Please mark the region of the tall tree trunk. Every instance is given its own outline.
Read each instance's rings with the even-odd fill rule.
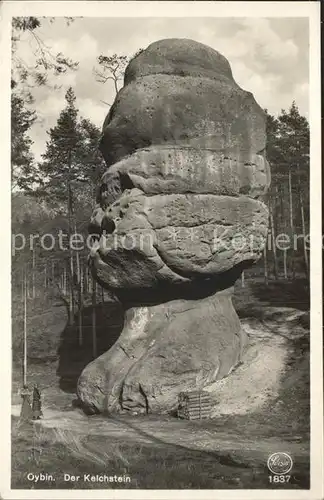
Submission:
[[[288,278],[287,269],[287,250],[285,249],[283,250],[284,270],[284,277],[287,281]]]
[[[293,205],[292,188],[292,184],[291,167],[289,167],[288,177],[289,195],[289,216],[290,222],[291,242],[295,241],[294,240],[294,233],[293,212]],[[295,277],[294,254],[294,245],[292,245],[292,246],[291,267],[293,280]]]
[[[56,261],[52,260],[52,286],[56,285],[55,284],[55,262]]]
[[[78,290],[79,308],[78,312],[79,334],[79,345],[82,345],[82,309],[81,311],[82,306],[82,302],[81,281],[81,277],[80,260],[79,251],[77,250],[75,251],[76,261],[76,278]],[[77,231],[77,227],[76,220],[74,220],[74,235],[78,234]]]
[[[23,346],[23,384],[27,386],[27,278],[26,269],[25,267],[24,278],[24,325]]]
[[[22,269],[21,280],[21,293],[22,303],[24,303],[25,286],[25,274],[24,265]]]
[[[79,251],[76,251],[76,268],[77,280],[79,284],[80,282],[81,277],[80,260]],[[77,225],[75,220],[74,222],[74,234],[78,234],[77,231]]]
[[[285,190],[285,185],[282,178],[282,182],[280,185],[280,233],[281,233],[283,229],[285,233],[286,230],[285,219],[285,203],[284,205],[285,196],[286,192],[285,194],[286,188]]]
[[[45,263],[44,274],[44,287],[47,288],[47,262]]]
[[[92,278],[92,330],[93,350],[93,358],[95,359],[97,356],[97,346],[96,317],[96,282],[94,278]]]
[[[279,185],[275,184],[274,189],[274,203],[273,207],[274,219],[274,229],[275,235],[278,235],[279,233],[279,226],[278,207],[278,203],[279,191],[278,186]]]
[[[114,78],[113,78],[115,90],[116,96],[118,93],[118,80],[115,74],[114,73]]]
[[[263,253],[264,255],[264,272],[265,284],[268,285],[268,267],[267,250],[267,243],[266,246],[265,245]]]
[[[33,246],[33,252],[32,269],[32,297],[34,300],[36,296],[35,279],[35,274],[36,260],[36,256],[35,249]]]
[[[88,289],[89,294],[91,290],[91,275],[90,270],[88,265],[87,268],[87,277]]]
[[[83,284],[84,293],[87,294],[88,292],[88,275],[87,262],[86,264],[83,260],[82,262],[82,266],[83,280],[84,283]]]
[[[301,187],[300,176],[298,176],[299,190],[299,196],[301,215],[302,230],[303,236],[303,245],[304,259],[306,276],[308,279],[309,275],[309,263],[307,250],[306,243],[305,239],[306,235],[305,219],[304,212],[304,205]]]
[[[83,302],[83,294],[84,286],[83,273],[83,269],[81,268],[80,278],[79,285],[79,300],[78,321],[78,334],[79,332],[78,338],[79,342],[79,346],[83,346],[83,326],[82,322]]]
[[[76,251],[76,267],[77,285],[78,289],[79,301],[78,308],[79,308],[78,312],[79,324],[79,338],[80,346],[82,343],[82,303],[83,299],[82,296],[83,292],[81,290],[81,275],[80,260],[79,253],[80,252]]]
[[[72,222],[72,202],[71,181],[71,177],[72,155],[69,149],[68,156],[68,166],[67,189],[67,198],[68,220],[68,226],[69,248],[69,264],[70,268],[69,271],[69,324],[72,325],[74,318],[74,305],[73,272],[74,274],[73,265],[73,252],[71,246]]]
[[[67,294],[67,274],[66,265],[66,261],[64,261],[63,276],[63,292],[66,297]]]
[[[73,276],[74,272],[73,265],[73,256],[72,252],[70,252],[70,256],[69,275],[69,324],[73,326],[74,316],[74,291]]]
[[[77,280],[79,284],[81,279],[81,275],[80,260],[79,251],[76,251],[76,268]]]
[[[269,218],[271,235],[272,247],[273,256],[274,268],[273,268],[275,280],[276,279],[278,278],[278,270],[277,253],[275,237],[274,223],[273,214],[273,201],[271,195],[269,198],[269,205],[268,203],[269,209]]]

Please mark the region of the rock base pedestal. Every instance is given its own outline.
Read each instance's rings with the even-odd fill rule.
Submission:
[[[124,327],[119,338],[112,348],[88,365],[81,374],[78,384],[78,395],[84,405],[100,412],[109,412],[128,411],[135,414],[144,413],[165,413],[173,411],[177,405],[179,391],[199,389],[228,375],[239,362],[247,342],[247,337],[241,326],[231,300],[233,291],[232,287],[204,298],[192,300],[178,299],[154,305],[131,307],[126,311]]]

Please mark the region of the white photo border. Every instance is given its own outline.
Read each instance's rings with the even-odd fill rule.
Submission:
[[[291,2],[280,1],[272,2],[253,1],[249,2],[161,1],[126,1],[113,2],[99,1],[3,1],[0,6],[0,67],[1,71],[0,88],[1,115],[0,124],[0,146],[2,166],[1,177],[1,230],[3,234],[1,241],[1,291],[0,300],[2,321],[0,374],[2,395],[0,428],[1,435],[0,498],[9,499],[115,499],[169,499],[175,497],[179,500],[199,499],[204,500],[215,498],[219,499],[248,500],[275,499],[280,495],[281,500],[318,500],[323,497],[323,398],[322,325],[322,277],[321,168],[321,91],[320,66],[320,2],[311,1]],[[309,18],[310,28],[310,112],[309,116],[311,144],[310,179],[311,219],[310,223],[311,243],[310,259],[311,265],[311,484],[310,490],[268,490],[124,490],[59,490],[11,489],[10,483],[11,473],[11,336],[11,272],[10,239],[11,227],[10,208],[11,204],[10,125],[11,17],[32,15],[37,17],[48,16],[59,17],[63,16],[80,17],[185,17],[304,17]]]

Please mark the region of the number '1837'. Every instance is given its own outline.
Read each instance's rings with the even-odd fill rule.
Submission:
[[[272,483],[288,483],[290,480],[291,475],[270,475],[269,478],[269,482]]]

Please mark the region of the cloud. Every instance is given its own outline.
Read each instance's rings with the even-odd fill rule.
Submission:
[[[243,36],[246,46],[251,48],[254,55],[258,52],[258,58],[254,59],[264,61],[268,63],[275,63],[282,60],[295,61],[298,54],[298,48],[292,39],[289,38],[285,39],[281,38],[273,28],[269,19],[258,19],[256,23],[254,19],[244,19],[242,22],[242,30],[239,31],[239,35]]]
[[[82,117],[90,119],[93,123],[100,127],[101,127],[103,120],[108,112],[110,108],[108,106],[94,101],[93,99],[88,98],[84,99],[78,101],[78,106],[80,113]]]
[[[52,24],[45,20],[39,32],[43,39],[53,52],[59,52],[79,62],[78,70],[51,79],[51,83],[59,84],[61,89],[53,92],[41,87],[34,89],[36,110],[42,115],[44,121],[33,126],[34,151],[37,155],[44,150],[46,136],[45,131],[47,126],[53,126],[61,109],[65,106],[64,95],[68,87],[72,86],[76,94],[80,114],[92,120],[96,125],[101,126],[107,112],[107,107],[104,102],[112,103],[114,98],[114,89],[110,82],[103,84],[96,82],[93,73],[93,68],[96,64],[96,58],[101,54],[109,55],[114,53],[131,56],[140,48],[146,48],[150,43],[163,38],[190,38],[206,44],[221,52],[230,62],[235,80],[243,88],[252,92],[259,104],[274,114],[279,113],[282,108],[287,109],[294,98],[303,114],[308,115],[308,19],[279,18],[79,18],[67,28],[64,20],[58,19]],[[21,57],[32,63],[32,48],[26,40],[18,45]]]
[[[93,64],[97,56],[98,52],[98,44],[95,38],[88,33],[84,33],[78,40],[71,40],[68,38],[53,39],[49,39],[46,43],[50,46],[53,53],[57,53],[62,52],[66,56],[70,58],[75,61],[79,61],[81,55],[81,65],[83,66],[89,63]],[[68,33],[69,28],[66,28],[66,33]]]

